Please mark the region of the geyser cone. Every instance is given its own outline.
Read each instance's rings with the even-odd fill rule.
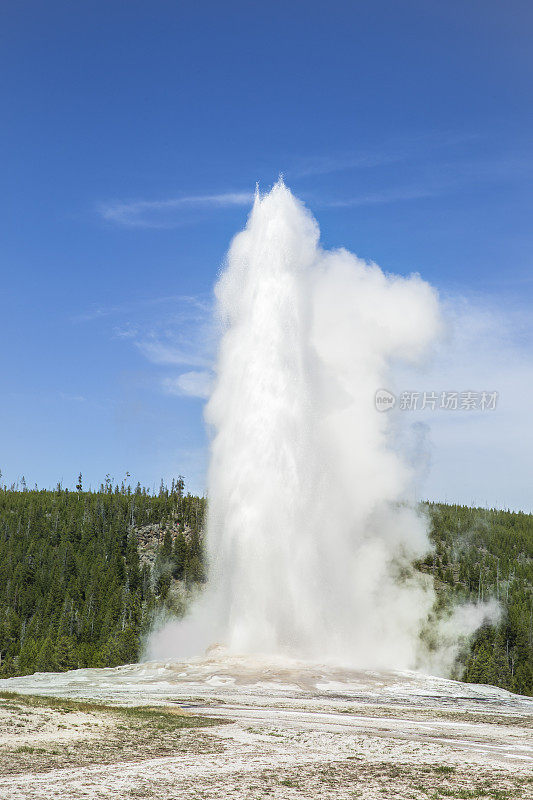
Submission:
[[[411,476],[401,457],[389,444],[395,412],[379,413],[374,406],[375,390],[388,385],[388,371],[395,359],[415,362],[424,356],[441,329],[436,292],[416,275],[406,278],[387,275],[344,250],[326,252],[319,246],[319,228],[311,215],[280,180],[266,197],[257,196],[245,230],[234,238],[215,293],[222,331],[214,388],[205,414],[213,432],[210,467],[207,542],[210,576],[208,589],[186,622],[160,634],[153,643],[151,655],[190,655],[215,642],[223,642],[230,652],[281,653],[312,659],[339,659],[357,666],[412,668],[420,661],[420,632],[435,599],[431,582],[412,568],[411,561],[429,551],[426,520],[406,502]]]

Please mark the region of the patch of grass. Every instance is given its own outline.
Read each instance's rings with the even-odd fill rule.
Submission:
[[[125,721],[138,722],[144,723],[157,730],[165,731],[186,728],[227,724],[229,720],[194,715],[177,708],[165,706],[160,707],[146,706],[115,706],[89,701],[81,701],[47,696],[33,695],[26,695],[2,691],[0,695],[0,700],[16,701],[18,705],[33,708],[49,708],[62,713],[69,713],[78,712],[90,714],[101,713],[121,718]]]
[[[434,771],[440,774],[446,775],[450,775],[456,772],[456,767],[447,765],[439,765],[434,768]]]
[[[295,781],[291,779],[288,778],[280,780],[280,785],[290,788],[299,788],[299,784]]]
[[[27,745],[23,745],[15,748],[14,752],[20,754],[24,753],[31,754],[36,754],[49,753],[50,751],[47,751],[46,748],[36,747]]]
[[[14,703],[6,702],[4,702],[0,707],[3,710],[15,711],[19,712],[22,710],[20,706]]]

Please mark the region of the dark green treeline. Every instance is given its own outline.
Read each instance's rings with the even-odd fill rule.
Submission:
[[[173,576],[189,583],[203,580],[200,530],[203,524],[205,499],[183,494],[183,479],[177,479],[169,489],[162,485],[159,492],[152,494],[140,487],[112,486],[110,479],[96,491],[82,491],[80,475],[77,492],[58,487],[55,491],[0,489],[0,677],[39,671],[57,671],[81,667],[112,666],[137,660],[143,635],[151,625],[155,613],[167,604],[169,585]],[[156,564],[140,564],[137,529],[152,525],[160,526],[161,545]],[[180,531],[177,536],[169,537],[166,526]]]

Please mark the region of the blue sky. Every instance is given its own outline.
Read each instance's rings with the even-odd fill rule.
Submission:
[[[372,2],[145,2],[45,2],[4,0],[0,27],[2,206],[0,239],[3,389],[0,400],[0,466],[8,483],[24,475],[31,485],[73,484],[80,469],[94,486],[108,473],[120,480],[126,472],[150,486],[182,472],[193,490],[202,490],[207,448],[200,398],[184,395],[179,375],[203,370],[213,356],[209,314],[212,287],[232,235],[244,225],[256,180],[266,190],[280,173],[318,218],[325,247],[343,246],[395,273],[421,272],[470,326],[453,353],[462,367],[472,363],[472,382],[499,382],[503,414],[474,435],[461,417],[450,432],[440,421],[428,423],[434,466],[424,492],[434,497],[529,508],[532,441],[526,399],[533,388],[531,361],[532,237],[532,8],[529,2],[398,0]]]

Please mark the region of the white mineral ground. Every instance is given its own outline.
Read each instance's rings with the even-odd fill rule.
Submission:
[[[9,800],[17,798],[131,798],[310,797],[415,798],[436,797],[439,786],[447,796],[460,797],[477,790],[480,797],[533,797],[533,700],[492,687],[468,684],[406,672],[355,671],[331,665],[306,663],[279,658],[237,657],[215,651],[211,656],[178,663],[147,663],[108,669],[78,670],[60,674],[45,673],[0,681],[0,690],[126,705],[164,705],[227,720],[229,724],[178,732],[172,753],[154,757],[154,750],[141,743],[133,756],[116,745],[112,755],[95,757],[92,764],[76,765],[76,750],[97,737],[104,753],[110,722],[93,715],[49,713],[43,723],[41,710],[25,709],[25,725],[0,702],[0,713],[5,717],[0,747],[47,745],[68,740],[74,766],[30,766],[0,778],[0,796]]]

